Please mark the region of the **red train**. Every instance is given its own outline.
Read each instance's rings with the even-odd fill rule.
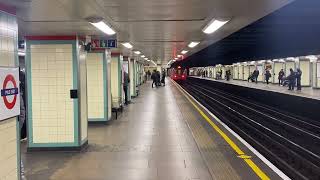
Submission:
[[[174,68],[170,69],[170,76],[173,80],[178,81],[185,81],[187,77],[187,69],[183,68],[180,66],[176,67],[178,68]]]

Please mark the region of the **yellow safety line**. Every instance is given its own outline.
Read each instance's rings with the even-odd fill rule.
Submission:
[[[212,121],[190,98],[179,85],[178,85],[173,81],[172,81],[176,86],[179,90],[188,100],[201,115],[213,128],[231,147],[239,156],[245,155],[245,154],[229,137]],[[256,173],[258,177],[264,180],[269,180],[270,178],[254,163],[251,159],[243,158],[242,158],[252,170]]]

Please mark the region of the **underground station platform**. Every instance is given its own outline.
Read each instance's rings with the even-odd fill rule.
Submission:
[[[26,152],[22,152],[22,157],[26,167],[25,171],[28,179],[77,179],[148,180],[200,180],[223,179],[276,179],[287,178],[284,174],[220,121],[190,96],[175,82],[168,80],[166,86],[152,89],[150,81],[141,86],[141,93],[138,98],[133,99],[131,104],[125,108],[118,118],[109,122],[107,126],[95,125],[89,125],[88,132],[88,147],[80,152]]]

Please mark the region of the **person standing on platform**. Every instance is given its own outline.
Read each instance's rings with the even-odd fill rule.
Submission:
[[[165,87],[165,71],[163,70],[161,78],[161,85],[162,83]]]
[[[298,69],[297,67],[297,72],[295,73],[297,85],[297,90],[301,90],[301,80],[302,72],[299,67]]]
[[[288,77],[287,78],[288,82],[289,80],[289,89],[287,90],[294,90],[295,82],[295,77],[296,79],[295,74],[292,68],[290,68],[290,73]]]
[[[156,87],[160,86],[161,84],[160,85],[161,76],[159,71],[157,71],[156,74]]]
[[[156,81],[156,70],[153,70],[152,75],[151,73],[152,85],[152,89],[154,85],[157,86]]]
[[[265,79],[267,83],[268,84],[269,84],[269,80],[271,76],[271,73],[270,72],[267,68],[265,74]]]
[[[256,68],[253,73],[253,76],[255,83],[258,83],[259,70]]]
[[[229,81],[230,80],[231,72],[232,71],[228,70],[226,72],[226,80]]]
[[[128,73],[124,71],[124,80],[123,87],[125,95],[125,105],[128,105],[128,86],[130,82],[130,79]]]
[[[279,86],[283,84],[283,79],[285,75],[284,71],[285,70],[281,69],[278,74]]]

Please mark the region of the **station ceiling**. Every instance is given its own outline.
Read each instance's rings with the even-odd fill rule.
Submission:
[[[263,60],[291,57],[296,57],[308,55],[319,55],[320,53],[319,37],[320,33],[320,24],[319,20],[320,16],[320,0],[298,0],[270,14],[247,26],[225,38],[218,42],[213,44],[202,50],[188,57],[182,61],[173,64],[191,67],[196,66],[209,66],[219,64],[229,64],[246,61]]]
[[[226,37],[231,34],[293,1],[294,0],[196,0],[0,0],[0,2],[16,7],[19,20],[19,33],[20,37],[27,35],[71,35],[75,34],[86,35],[104,35],[87,22],[86,18],[92,16],[97,16],[101,17],[113,27],[117,33],[117,38],[119,42],[131,42],[135,50],[139,50],[148,57],[158,63],[165,64],[179,54],[187,45],[191,41],[201,41],[200,45],[190,51],[187,55],[192,57],[191,55]],[[206,35],[200,30],[213,18],[220,18],[227,17],[232,20],[217,32],[211,35]],[[123,48],[119,45],[118,51],[122,51],[126,55],[133,55],[133,53]]]

